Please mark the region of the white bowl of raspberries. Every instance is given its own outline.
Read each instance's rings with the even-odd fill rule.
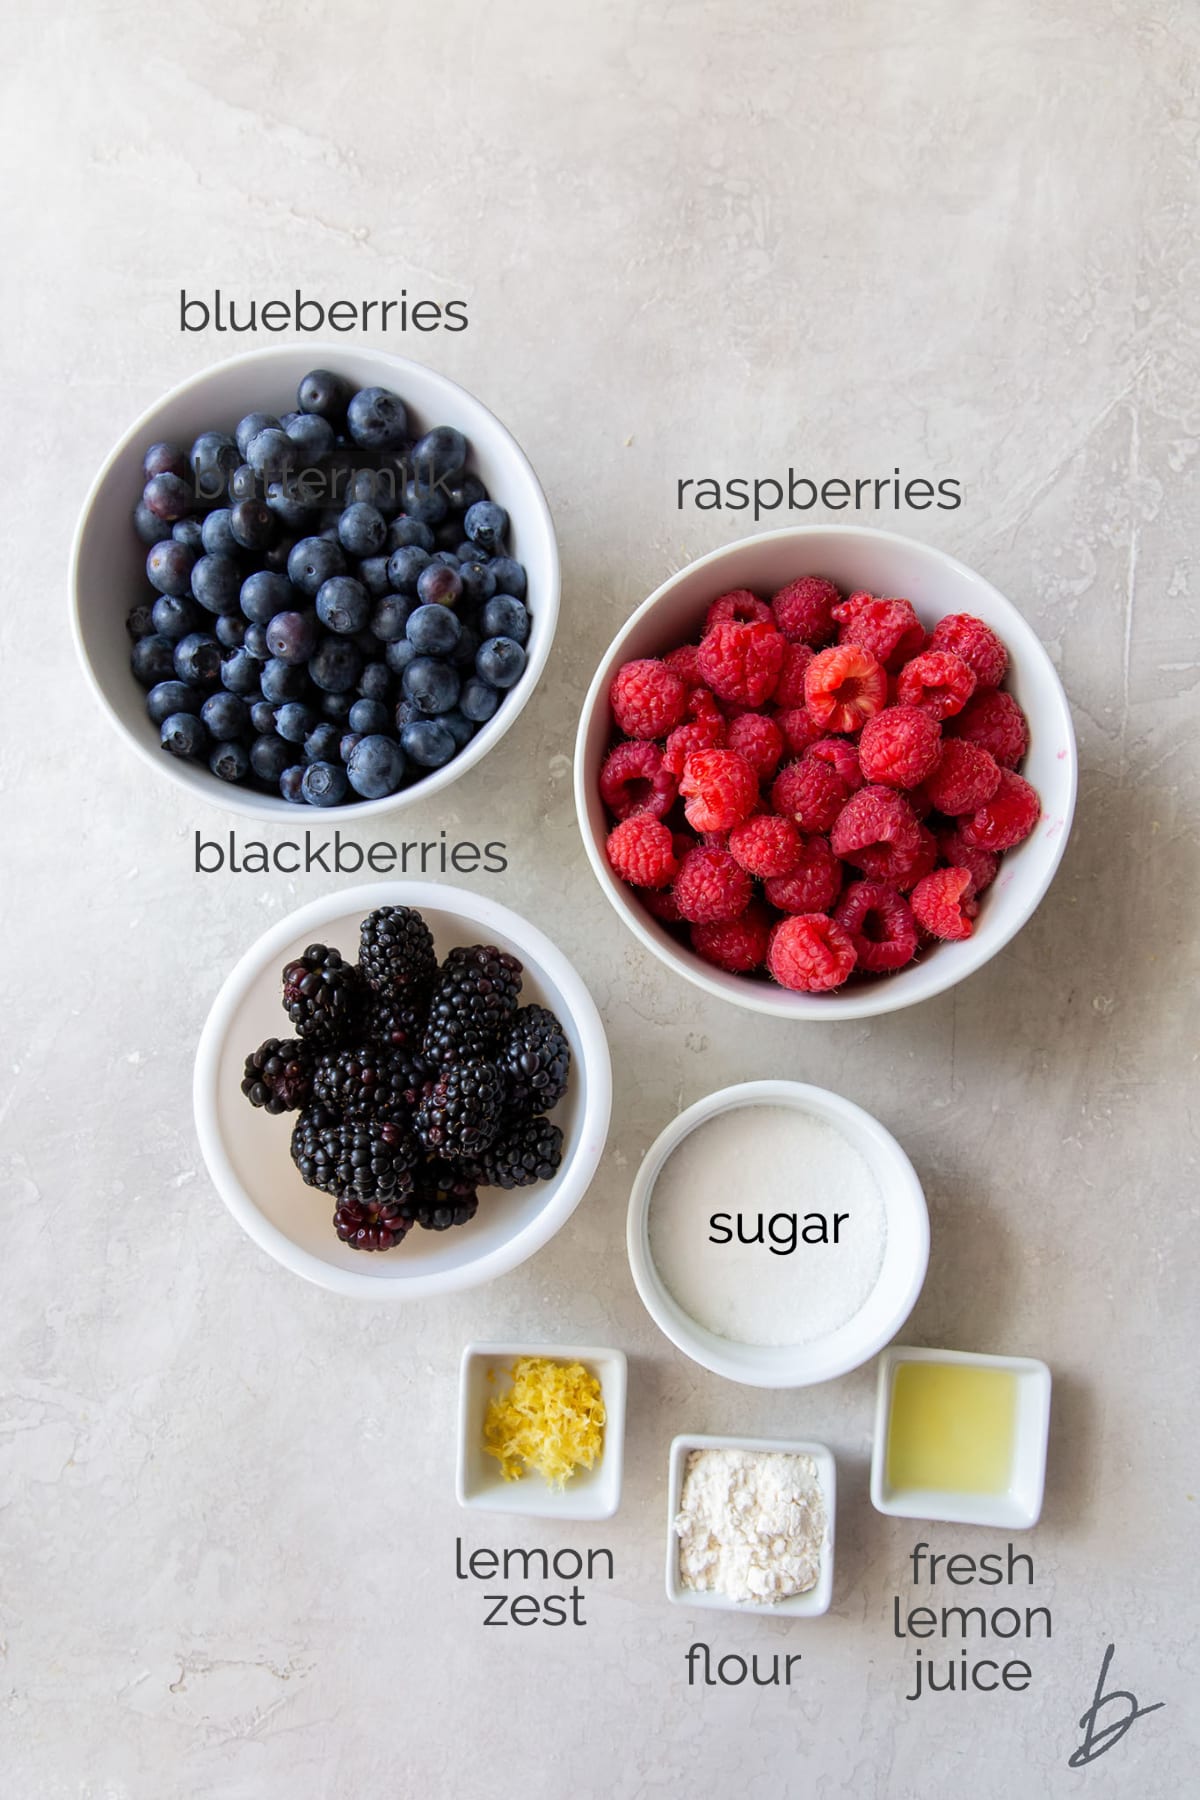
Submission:
[[[771,532],[714,551],[670,578],[641,606],[614,640],[591,685],[580,724],[575,771],[577,808],[591,865],[616,911],[647,947],[694,984],[745,1007],[783,1017],[856,1018],[897,1010],[942,992],[983,965],[1015,935],[1041,901],[1062,858],[1076,801],[1077,754],[1069,706],[1048,654],[1019,611],[980,575],[933,547],[891,533],[836,525]]]
[[[223,983],[200,1038],[194,1076],[194,1108],[201,1149],[217,1190],[247,1234],[285,1268],[335,1292],[387,1300],[424,1297],[474,1286],[512,1269],[546,1243],[565,1223],[586,1191],[603,1152],[611,1106],[611,1072],[603,1025],[586,986],[561,952],[525,919],[492,901],[442,883],[375,883],[316,900],[276,923],[249,949]]]

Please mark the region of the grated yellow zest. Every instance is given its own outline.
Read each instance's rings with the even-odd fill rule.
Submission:
[[[538,1471],[553,1489],[560,1490],[580,1467],[591,1471],[601,1455],[606,1414],[599,1380],[579,1362],[564,1364],[546,1358],[520,1357],[511,1369],[511,1388],[489,1401],[484,1424],[484,1450],[499,1461],[504,1480],[520,1480],[530,1469]]]

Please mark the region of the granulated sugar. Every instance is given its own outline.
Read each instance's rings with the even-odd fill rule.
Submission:
[[[649,1246],[659,1276],[675,1300],[696,1323],[733,1342],[764,1347],[802,1345],[841,1327],[861,1309],[878,1281],[886,1244],[886,1213],[875,1177],[865,1157],[834,1125],[791,1106],[755,1105],[730,1109],[702,1123],[670,1154],[655,1180],[648,1217]]]

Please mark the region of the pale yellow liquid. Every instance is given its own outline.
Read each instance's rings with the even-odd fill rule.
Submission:
[[[1016,1377],[1005,1371],[954,1363],[902,1362],[894,1373],[887,1445],[887,1481],[892,1489],[920,1489],[974,1493],[997,1493],[1006,1490],[1011,1480],[1016,1416]]]

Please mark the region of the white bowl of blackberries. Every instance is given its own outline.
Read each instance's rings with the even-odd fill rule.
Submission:
[[[341,1291],[400,1296],[440,1291],[485,1280],[524,1259],[564,1223],[589,1183],[607,1131],[610,1079],[602,1027],[588,993],[564,956],[526,921],[489,901],[440,886],[398,884],[389,903],[380,905],[378,886],[327,898],[274,927],[231,974],[209,1017],[196,1062],[196,1114],[202,1149],[219,1190],[250,1235],[294,1271]]]
[[[536,476],[511,434],[474,396],[426,367],[379,352],[330,350],[318,364],[311,349],[272,349],[233,359],[184,383],[137,422],[107,460],[83,509],[74,556],[74,622],[82,664],[111,719],[142,756],[190,788],[245,813],[284,815],[295,806],[380,811],[433,793],[474,765],[513,723],[545,666],[558,614],[559,574],[552,522]]]

